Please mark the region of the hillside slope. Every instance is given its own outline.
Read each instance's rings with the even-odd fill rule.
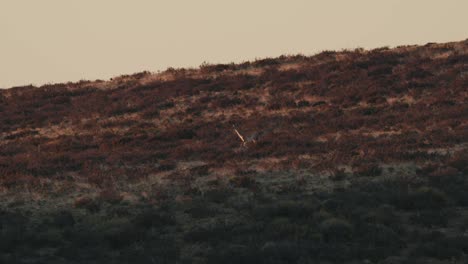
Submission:
[[[142,73],[118,78],[109,82],[83,82],[75,84],[59,84],[40,87],[21,87],[0,91],[0,106],[1,140],[0,165],[4,184],[9,185],[33,179],[67,179],[73,175],[73,179],[86,179],[93,183],[102,184],[113,174],[125,176],[131,180],[175,168],[185,162],[203,164],[211,170],[230,169],[234,163],[241,168],[264,170],[293,166],[320,170],[339,165],[354,165],[371,162],[424,162],[442,159],[447,152],[464,149],[467,137],[468,43],[464,42],[361,51],[325,52],[312,57],[297,56],[263,60],[237,65],[205,65],[195,70],[171,69],[161,74]],[[256,137],[256,143],[242,147],[234,128],[246,137]]]
[[[145,72],[117,77],[112,80],[22,87],[0,90],[0,181],[3,234],[9,243],[0,242],[0,256],[3,261],[62,261],[126,263],[129,259],[140,259],[142,263],[195,263],[273,263],[306,263],[325,260],[340,263],[353,260],[384,261],[408,260],[433,261],[466,260],[468,238],[461,235],[468,227],[468,179],[468,40],[450,43],[335,52],[326,51],[314,56],[284,56],[239,64],[213,65],[204,64],[198,69],[169,69],[161,73]]]

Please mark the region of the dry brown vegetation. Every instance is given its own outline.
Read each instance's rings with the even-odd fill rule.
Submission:
[[[22,87],[0,90],[0,263],[364,263],[466,263],[468,259],[468,150],[468,40],[454,43],[334,52],[326,51],[314,56],[284,56],[237,64],[215,65],[204,64],[198,69],[172,69],[156,74],[145,72],[117,77],[107,82],[99,81]]]
[[[227,162],[235,162],[240,167],[254,167],[270,157],[291,161],[283,164],[286,168],[306,154],[310,159],[302,159],[302,167],[324,171],[339,164],[362,168],[368,163],[417,162],[442,162],[449,158],[452,150],[466,147],[467,131],[468,43],[464,42],[402,47],[394,49],[359,50],[321,53],[311,57],[299,56],[285,56],[240,64],[214,65],[204,64],[197,70],[171,69],[159,74],[143,73],[122,76],[107,82],[86,82],[48,85],[40,87],[17,87],[0,91],[0,165],[2,185],[7,186],[48,178],[60,180],[86,180],[98,185],[105,183],[111,176],[131,180],[143,179],[148,175],[176,169],[178,162],[200,161],[213,170],[223,168]],[[258,139],[244,150],[232,128],[234,124],[246,136],[258,134]]]

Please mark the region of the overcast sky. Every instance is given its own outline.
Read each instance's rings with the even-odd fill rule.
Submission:
[[[428,42],[446,42],[468,39],[468,1],[464,0],[380,0],[325,0],[321,1],[307,0],[240,0],[234,1],[212,0],[181,1],[139,0],[85,0],[75,1],[53,0],[0,0],[0,88],[30,84],[40,85],[46,83],[102,79],[106,79],[123,74],[130,74],[145,70],[154,71],[163,70],[169,67],[198,67],[202,62],[219,63],[240,62],[257,58],[274,57],[284,54],[298,54],[312,55],[323,50],[336,50],[359,47],[370,48],[408,44],[424,44]]]

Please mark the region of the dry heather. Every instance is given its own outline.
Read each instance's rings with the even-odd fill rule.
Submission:
[[[351,168],[365,164],[393,164],[407,162],[423,165],[427,163],[444,163],[455,151],[466,150],[467,129],[468,43],[464,42],[399,47],[394,49],[383,48],[369,51],[360,50],[335,52],[327,51],[311,57],[296,55],[236,64],[216,65],[203,64],[199,69],[172,69],[156,74],[146,72],[118,77],[106,82],[100,81],[48,85],[40,87],[15,87],[0,92],[0,162],[1,186],[8,189],[16,186],[46,184],[53,182],[88,184],[90,188],[114,185],[123,180],[125,184],[166,177],[188,177],[180,164],[201,164],[211,172],[234,173],[238,170],[255,170],[270,171],[302,168],[318,172],[328,171],[338,166]],[[243,145],[234,131],[234,127],[247,138],[256,139]]]
[[[18,87],[0,90],[0,263],[370,263],[468,263],[468,150],[468,44],[467,40],[453,43],[333,52],[326,51],[314,56],[284,56],[239,64],[212,65],[204,64],[198,69],[172,69],[156,74],[146,72],[118,77],[111,80],[48,85],[40,87]]]

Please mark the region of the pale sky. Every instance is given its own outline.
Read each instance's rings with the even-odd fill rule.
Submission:
[[[428,42],[460,41],[468,38],[468,0],[355,0],[351,1],[343,0],[241,0],[231,1],[217,0],[173,1],[149,0],[37,0],[0,0],[0,88],[31,84],[38,85],[49,83],[101,79],[105,80],[115,76],[148,70],[154,72],[171,67],[198,67],[202,62],[215,63],[241,62],[258,58],[275,57],[285,54],[297,54],[312,55],[324,50],[337,50],[361,47],[369,49],[385,46],[392,47],[405,44],[424,44]]]

